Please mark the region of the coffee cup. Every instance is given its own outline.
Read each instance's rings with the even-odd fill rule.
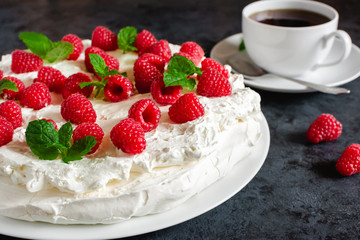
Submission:
[[[254,63],[269,72],[285,76],[292,77],[304,75],[321,67],[335,65],[345,60],[350,54],[352,45],[350,36],[345,31],[337,29],[339,16],[336,10],[330,6],[319,2],[300,0],[269,0],[254,2],[246,6],[242,12],[242,25],[243,37],[247,53]],[[335,38],[338,38],[342,46],[342,52],[337,59],[331,59],[331,63],[326,59],[333,45]]]

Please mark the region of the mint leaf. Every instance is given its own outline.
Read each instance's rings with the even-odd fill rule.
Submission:
[[[188,75],[186,73],[178,72],[174,72],[170,73],[168,72],[164,72],[164,83],[166,82],[165,86],[177,86],[179,85],[183,87],[189,87],[187,88],[192,89],[195,87],[196,83],[196,82],[193,78],[187,79]]]
[[[59,143],[64,146],[66,147],[66,149],[70,148],[71,144],[70,142],[73,131],[73,128],[70,122],[68,121],[66,124],[62,125],[58,132],[59,138]]]
[[[83,156],[90,152],[92,148],[96,145],[97,142],[93,136],[87,136],[81,139],[80,139],[73,144],[68,151],[67,155],[62,158],[62,159],[65,163],[69,163],[70,161],[81,160]]]
[[[93,87],[101,88],[105,87],[106,83],[104,82],[97,81],[94,81],[90,82],[83,82],[79,83],[79,85],[81,88],[95,86]]]
[[[246,50],[245,44],[243,39],[242,39],[239,45],[238,49],[240,52]]]
[[[137,35],[137,30],[135,27],[131,27],[130,26],[120,29],[120,30],[118,34],[118,47],[124,51],[124,53],[128,51],[137,51],[137,49],[134,45]]]
[[[62,41],[54,43],[54,48],[53,48],[46,53],[45,58],[48,62],[52,63],[59,60],[66,58],[68,58],[71,53],[73,53],[74,49],[74,46],[70,43],[65,41],[63,42]]]
[[[17,87],[16,83],[12,82],[12,81],[5,78],[0,81],[0,94],[2,94],[4,89],[11,90],[17,92],[19,91],[18,87]]]
[[[43,59],[44,59],[48,51],[50,51],[54,46],[54,45],[51,40],[44,35],[39,33],[33,32],[23,32],[19,34],[19,37],[31,51],[33,53],[39,56]]]
[[[105,72],[106,67],[107,67],[105,62],[103,58],[100,56],[96,54],[91,53],[89,54],[90,62],[93,67],[95,72],[102,78],[106,77],[106,70]]]

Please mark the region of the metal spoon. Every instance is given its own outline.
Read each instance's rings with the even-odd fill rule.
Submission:
[[[236,54],[226,60],[226,63],[230,65],[236,72],[242,74],[246,79],[250,80],[254,80],[259,77],[264,75],[278,77],[276,78],[281,78],[295,82],[303,85],[318,91],[321,92],[336,95],[343,94],[347,94],[351,91],[348,89],[337,87],[331,87],[319,84],[317,84],[297,79],[278,75],[270,73],[266,73],[265,71],[251,63],[251,61],[246,59],[246,57],[240,54]]]

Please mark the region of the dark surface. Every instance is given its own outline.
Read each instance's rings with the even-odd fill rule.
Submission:
[[[270,126],[271,142],[269,153],[264,165],[254,179],[234,197],[207,213],[188,221],[166,229],[130,238],[128,239],[357,239],[360,234],[360,174],[349,177],[342,177],[336,172],[334,165],[345,148],[352,143],[360,143],[360,86],[358,79],[343,86],[352,90],[350,95],[333,96],[320,93],[294,94],[286,94],[258,91],[262,98],[262,109]],[[68,33],[74,33],[83,38],[90,38],[92,30],[99,25],[107,26],[116,33],[121,28],[128,25],[150,30],[158,39],[165,38],[170,42],[180,44],[185,41],[192,40],[198,42],[209,56],[210,50],[217,42],[230,35],[241,32],[241,12],[244,6],[250,2],[237,0],[207,1],[182,0],[175,3],[171,1],[142,1],[136,0],[114,1],[11,1],[0,1],[0,55],[6,54],[17,48],[25,48],[18,38],[19,31],[34,31],[43,33],[53,40],[60,40],[62,36]],[[305,132],[312,121],[319,115],[326,112],[332,114],[343,123],[343,133],[339,139],[331,142],[314,145],[307,142],[305,138]],[[360,5],[357,0],[330,0],[325,2],[336,8],[340,14],[339,28],[348,32],[352,38],[355,45],[360,46],[360,22],[359,11]]]

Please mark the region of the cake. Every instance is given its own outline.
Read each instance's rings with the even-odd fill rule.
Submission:
[[[10,142],[0,147],[0,215],[28,221],[38,221],[59,224],[107,224],[120,222],[135,217],[158,213],[174,208],[200,192],[228,173],[236,163],[245,159],[251,154],[255,145],[261,136],[260,125],[262,118],[259,95],[249,88],[245,87],[241,75],[231,74],[230,67],[224,66],[226,78],[231,87],[231,92],[225,96],[209,97],[197,94],[197,86],[192,90],[184,88],[181,94],[193,93],[203,107],[204,114],[193,120],[179,123],[169,116],[169,109],[172,105],[157,104],[161,114],[157,127],[144,133],[146,144],[145,149],[139,153],[127,153],[115,146],[110,136],[113,128],[122,120],[128,118],[130,108],[141,99],[150,99],[155,102],[150,92],[141,93],[135,88],[130,97],[122,101],[114,102],[94,97],[94,90],[88,98],[96,113],[96,122],[103,131],[104,135],[100,145],[95,153],[85,155],[79,160],[65,163],[60,156],[52,160],[41,159],[30,150],[25,133],[30,122],[40,119],[51,119],[59,127],[67,123],[61,113],[62,104],[64,100],[62,93],[54,91],[50,93],[52,103],[39,109],[22,106],[22,125],[14,130],[13,138]],[[76,60],[63,59],[52,63],[44,62],[44,65],[57,69],[67,78],[76,73],[83,73],[95,81],[99,79],[97,75],[89,72],[85,64],[85,51],[96,41],[93,36],[92,40],[82,40],[84,49]],[[139,57],[140,52],[130,51],[125,53],[122,49],[103,46],[108,54],[119,61],[119,72],[126,72],[128,77],[136,87],[134,73],[134,64]],[[12,76],[21,80],[26,87],[30,86],[38,76],[38,71],[16,73],[12,71],[12,53],[2,56],[0,67],[4,78]],[[180,52],[181,45],[170,44],[170,58]],[[8,100],[1,98],[0,104]],[[72,123],[74,129],[79,124]]]

